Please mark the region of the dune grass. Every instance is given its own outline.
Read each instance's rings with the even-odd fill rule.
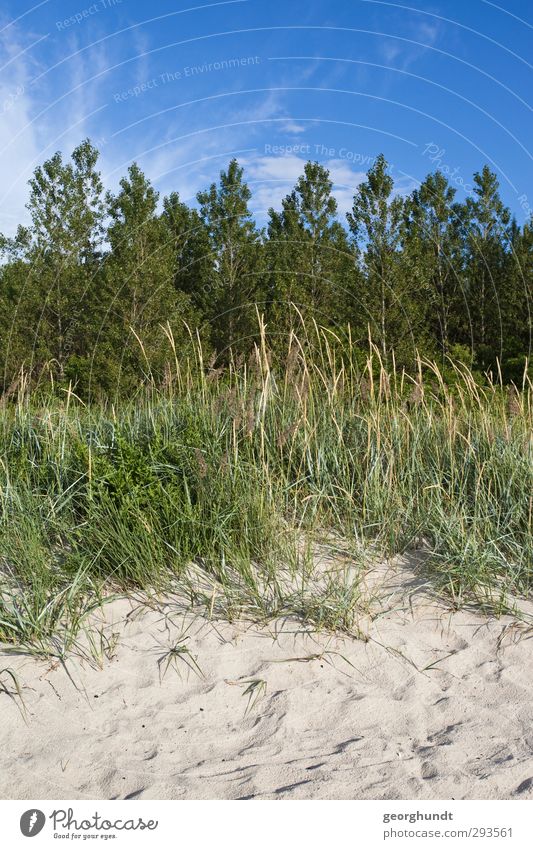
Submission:
[[[69,390],[63,400],[37,389],[0,410],[0,642],[62,657],[74,644],[89,614],[113,593],[174,591],[213,617],[262,621],[291,614],[318,628],[355,632],[367,601],[362,583],[368,563],[416,548],[424,550],[424,567],[436,587],[455,607],[474,602],[497,614],[507,609],[511,597],[530,595],[532,583],[532,544],[533,474],[531,385],[510,389],[488,382],[481,386],[464,366],[447,365],[446,382],[436,365],[419,361],[417,378],[385,369],[373,350],[365,364],[338,357],[333,337],[313,327],[306,338],[290,338],[285,363],[271,368],[265,335],[245,362],[233,362],[224,368],[204,362],[200,345],[185,365],[176,361],[163,388],[146,381],[136,397],[116,405],[84,404]],[[332,569],[317,563],[313,547],[324,538],[342,540],[349,557]]]

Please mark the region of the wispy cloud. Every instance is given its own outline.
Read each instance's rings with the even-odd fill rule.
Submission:
[[[437,42],[441,32],[441,23],[437,20],[424,20],[422,11],[418,16],[407,16],[403,12],[401,18],[391,18],[391,23],[397,20],[397,33],[399,38],[385,36],[379,45],[378,50],[381,60],[403,70],[408,69],[428,52]]]
[[[22,35],[14,25],[9,25],[0,34],[0,230],[11,235],[18,224],[27,220],[28,181],[37,165],[60,149],[67,157],[81,139],[89,135],[94,137],[102,134],[102,113],[107,106],[106,97],[102,93],[102,84],[111,60],[102,46],[88,52],[79,49],[76,30],[60,40],[61,51],[68,45],[69,58],[59,71],[54,69],[57,46],[53,39],[46,34],[46,63],[39,51],[27,49],[23,44],[40,45],[45,38],[26,32]]]
[[[307,128],[303,125],[298,123],[292,119],[288,119],[287,122],[281,125],[281,131],[291,134],[297,135],[300,134],[305,133]]]
[[[0,232],[10,235],[14,233],[18,224],[27,218],[25,207],[27,196],[26,182],[32,172],[31,163],[38,159],[40,148],[36,127],[32,123],[33,101],[29,91],[31,79],[36,69],[35,60],[13,31],[13,27],[6,27],[0,34],[0,107]],[[13,143],[15,136],[17,141]]]

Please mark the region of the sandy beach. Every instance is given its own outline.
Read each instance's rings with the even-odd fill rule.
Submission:
[[[219,623],[184,613],[170,597],[151,610],[127,600],[114,601],[104,608],[101,646],[106,646],[101,666],[72,655],[65,666],[22,655],[2,654],[0,666],[15,669],[23,688],[24,711],[14,693],[0,692],[0,794],[2,798],[193,799],[533,799],[533,786],[533,629],[508,616],[495,620],[472,610],[453,612],[417,580],[406,561],[399,561],[383,575],[382,611],[362,627],[367,640],[317,635],[294,620],[278,621],[261,628],[245,623]],[[169,647],[183,645],[187,651],[168,656]]]

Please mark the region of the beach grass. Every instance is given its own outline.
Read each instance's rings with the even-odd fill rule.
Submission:
[[[516,388],[477,378],[462,364],[446,363],[444,368],[419,359],[411,375],[384,366],[372,345],[365,360],[342,352],[334,335],[315,326],[288,340],[286,356],[273,365],[264,331],[249,356],[224,363],[205,362],[200,343],[183,363],[176,358],[162,387],[146,378],[135,397],[115,403],[81,401],[71,386],[66,392],[20,384],[19,397],[0,409],[0,642],[39,653],[63,656],[72,648],[91,613],[113,594],[178,592],[186,605],[203,610],[212,618],[266,622],[278,616],[295,616],[313,627],[360,634],[359,621],[370,608],[365,576],[372,564],[415,549],[423,552],[419,567],[454,608],[473,603],[499,615],[531,592],[533,573],[533,499],[532,388],[526,379]],[[344,555],[333,569],[315,558],[316,546],[326,544],[333,555],[340,545]]]

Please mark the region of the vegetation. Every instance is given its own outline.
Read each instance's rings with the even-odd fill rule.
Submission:
[[[230,362],[225,370],[203,367],[201,348],[194,348],[195,360],[177,364],[164,389],[152,383],[119,407],[87,406],[68,393],[64,399],[28,397],[21,389],[18,402],[4,409],[0,446],[2,592],[0,602],[0,640],[62,655],[71,645],[88,612],[112,592],[170,590],[214,617],[268,619],[292,614],[318,627],[357,632],[368,603],[362,580],[369,567],[380,559],[422,548],[425,571],[456,606],[472,600],[500,613],[515,595],[530,593],[532,577],[532,541],[533,487],[531,386],[521,393],[494,385],[479,386],[467,369],[455,367],[453,386],[447,386],[437,366],[420,360],[418,378],[385,371],[377,347],[362,370],[357,361],[337,363],[334,336],[315,327],[312,338],[292,338],[282,367],[271,368],[265,335],[244,364]],[[350,556],[316,559],[316,545],[324,542]]]
[[[317,627],[358,633],[369,602],[364,575],[377,561],[416,549],[433,586],[456,606],[472,601],[498,613],[531,591],[533,491],[532,400],[529,368],[532,225],[519,229],[499,200],[495,178],[486,168],[475,179],[475,197],[460,205],[441,174],[431,175],[408,199],[397,196],[381,156],[356,194],[346,230],[339,222],[328,173],[311,162],[278,213],[272,210],[266,234],[258,231],[248,208],[250,194],[236,161],[199,200],[199,210],[190,210],[173,193],[158,212],[158,196],[136,164],[132,165],[116,196],[103,196],[95,149],[85,141],[66,165],[58,154],[34,172],[29,206],[33,226],[2,242],[6,261],[0,269],[0,356],[4,373],[0,436],[0,641],[61,657],[73,646],[88,614],[115,592],[172,592],[213,617],[268,619],[293,615]],[[164,663],[189,662],[185,642],[173,649]],[[325,546],[331,558],[316,558],[317,546]]]
[[[370,335],[388,369],[401,368],[414,375],[419,354],[447,369],[449,358],[464,363],[481,376],[490,371],[494,380],[518,384],[528,367],[531,344],[531,301],[533,277],[533,222],[519,227],[501,201],[496,176],[486,167],[473,177],[473,194],[462,204],[440,171],[430,175],[406,198],[396,192],[384,156],[379,156],[355,194],[345,227],[340,220],[329,174],[320,164],[309,162],[279,211],[270,210],[267,228],[259,230],[250,211],[251,194],[242,169],[234,159],[215,185],[198,194],[198,209],[187,208],[175,191],[161,201],[138,165],[132,163],[116,194],[105,193],[97,167],[98,151],[86,140],[76,148],[67,164],[58,153],[37,169],[30,183],[29,212],[32,226],[19,228],[15,238],[0,237],[0,395],[13,396],[24,372],[28,388],[52,382],[56,391],[72,389],[85,401],[128,397],[143,380],[163,383],[175,358],[191,355],[189,327],[220,368],[240,354],[248,355],[258,340],[257,311],[264,317],[268,343],[275,357],[285,352],[290,332],[299,326],[299,317],[335,332],[339,356],[365,361]]]

